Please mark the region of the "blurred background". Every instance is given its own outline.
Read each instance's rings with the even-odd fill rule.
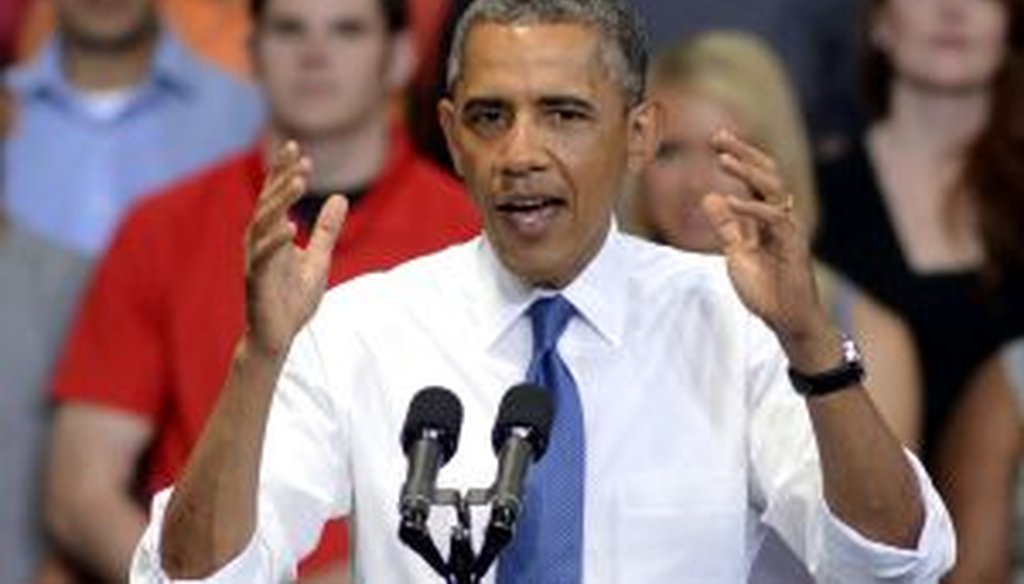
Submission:
[[[436,120],[452,26],[471,0],[0,0],[0,583],[121,582],[153,491],[174,481],[213,402],[233,340],[241,325],[241,236],[271,148],[285,139],[297,139],[314,159],[318,176],[292,214],[299,225],[310,225],[327,195],[343,191],[360,218],[341,243],[358,268],[332,273],[332,284],[471,236],[480,224],[454,176]],[[813,241],[823,295],[838,322],[864,347],[873,397],[901,441],[924,460],[953,514],[960,546],[953,583],[1024,582],[1024,491],[1018,478],[1024,404],[1024,0],[631,0],[648,24],[652,53],[647,95],[662,108],[662,137],[655,157],[623,196],[619,225],[639,237],[700,253],[718,253],[698,205],[708,191],[749,197],[716,167],[709,134],[727,126],[776,159]],[[303,582],[345,582],[346,529],[340,523],[327,531],[321,551],[304,566]],[[781,540],[769,537],[759,559],[766,567],[759,582],[809,582]]]

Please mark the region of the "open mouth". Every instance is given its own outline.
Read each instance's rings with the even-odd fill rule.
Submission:
[[[526,237],[540,237],[548,230],[560,211],[567,207],[567,202],[563,199],[557,197],[541,195],[518,195],[506,198],[497,204],[496,208],[500,215],[506,218],[511,227],[519,234]]]

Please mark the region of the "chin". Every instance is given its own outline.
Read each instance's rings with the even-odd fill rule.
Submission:
[[[291,135],[298,139],[316,139],[334,136],[343,131],[348,126],[335,115],[309,115],[317,112],[303,112],[303,114],[291,116],[282,119],[283,125]]]

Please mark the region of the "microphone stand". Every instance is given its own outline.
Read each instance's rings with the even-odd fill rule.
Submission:
[[[431,500],[431,505],[455,507],[457,523],[451,527],[449,557],[446,561],[438,549],[426,524],[427,513],[415,512],[404,513],[399,528],[399,539],[424,559],[447,584],[478,584],[490,569],[494,561],[511,540],[514,532],[514,517],[504,517],[493,509],[480,554],[475,553],[472,542],[472,507],[490,505],[493,499],[494,487],[487,489],[470,489],[465,496],[453,489],[438,489]]]

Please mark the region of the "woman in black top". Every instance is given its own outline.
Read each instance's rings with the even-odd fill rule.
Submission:
[[[873,0],[870,5],[865,74],[873,122],[864,140],[842,158],[824,166],[820,178],[822,217],[816,249],[821,259],[854,283],[864,296],[900,316],[911,330],[916,352],[921,387],[905,389],[920,392],[920,445],[943,490],[959,528],[961,551],[957,569],[950,581],[978,582],[988,573],[1004,582],[1008,577],[1009,553],[993,556],[971,544],[985,538],[1008,550],[1009,533],[991,534],[1006,524],[1011,506],[1005,485],[973,485],[965,490],[982,458],[961,444],[987,444],[946,430],[981,364],[1010,338],[1024,334],[1024,297],[1021,282],[1021,259],[1024,255],[1024,8],[1021,0]],[[1003,497],[1002,517],[977,517],[971,498]],[[983,410],[971,414],[985,417],[1016,416],[1016,410]],[[910,419],[906,412],[898,412],[889,419]],[[1019,440],[1015,433],[1004,439]]]

